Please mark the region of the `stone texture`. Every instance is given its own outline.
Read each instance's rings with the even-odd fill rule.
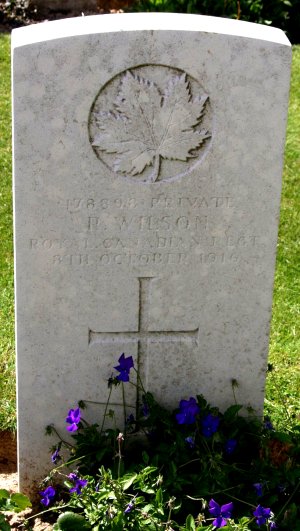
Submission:
[[[20,489],[28,491],[49,467],[48,448],[53,441],[43,436],[46,424],[53,423],[64,433],[66,412],[80,399],[99,401],[102,405],[89,407],[86,418],[100,419],[107,396],[107,382],[121,353],[132,355],[147,388],[167,406],[175,407],[180,399],[200,393],[222,409],[233,403],[231,381],[238,380],[237,401],[262,413],[272,297],[291,53],[289,42],[280,30],[242,22],[191,15],[161,14],[132,14],[95,16],[41,24],[13,31],[14,173],[19,450]],[[127,398],[129,412],[134,410],[136,397],[132,389]],[[113,401],[119,405],[122,397],[115,395]]]

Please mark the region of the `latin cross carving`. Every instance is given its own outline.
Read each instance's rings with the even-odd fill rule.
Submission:
[[[197,345],[199,328],[188,330],[168,330],[164,329],[159,331],[150,329],[149,322],[150,290],[151,284],[154,277],[138,277],[139,287],[139,309],[138,320],[136,330],[115,332],[107,331],[97,331],[89,330],[89,345],[100,344],[137,343],[137,370],[142,379],[144,384],[146,383],[144,379],[146,374],[145,368],[147,363],[148,349],[149,343],[179,343],[183,341],[194,341]],[[118,353],[118,348],[115,352]]]

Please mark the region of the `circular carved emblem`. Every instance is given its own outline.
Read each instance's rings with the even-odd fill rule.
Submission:
[[[211,115],[209,98],[199,83],[185,72],[175,68],[159,65],[146,65],[129,69],[120,73],[101,88],[91,108],[89,119],[89,134],[92,147],[97,156],[115,174],[137,182],[152,183],[176,179],[191,172],[202,160],[209,146],[211,137]]]

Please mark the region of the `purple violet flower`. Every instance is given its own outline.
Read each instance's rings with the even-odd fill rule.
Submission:
[[[83,489],[87,484],[88,483],[87,480],[82,480],[78,479],[76,482],[75,486],[72,488],[71,488],[69,492],[72,493],[76,492],[77,494],[81,494],[82,487]]]
[[[55,496],[56,493],[54,488],[52,486],[48,486],[44,491],[40,491],[39,494],[43,497],[41,498],[41,502],[45,507],[49,506]]]
[[[70,493],[75,493],[79,495],[81,494],[82,488],[83,488],[87,485],[88,481],[83,479],[82,481],[75,473],[70,473],[68,477],[69,479],[75,483],[74,487],[73,487],[70,489],[69,490]]]
[[[235,450],[237,445],[237,440],[235,439],[228,439],[226,443],[225,444],[225,451],[227,455],[231,455]]]
[[[70,409],[66,418],[66,423],[70,424],[70,426],[67,426],[66,429],[71,432],[73,432],[77,430],[78,429],[78,425],[80,421],[80,408],[76,408],[78,409]]]
[[[220,421],[219,417],[212,415],[213,414],[208,414],[202,421],[202,432],[205,437],[210,437],[217,431]]]
[[[115,378],[120,381],[127,382],[129,381],[129,377],[130,369],[134,367],[133,359],[131,355],[126,358],[124,353],[123,352],[118,361],[119,365],[115,367],[114,367],[120,374]]]
[[[274,427],[270,419],[268,418],[270,417],[266,417],[264,420],[264,428],[267,430],[274,430]]]
[[[213,522],[213,526],[217,528],[224,527],[227,523],[227,519],[231,517],[231,513],[233,509],[233,503],[231,502],[227,504],[221,506],[216,502],[212,499],[211,499],[209,503],[209,513],[216,518]]]
[[[176,417],[178,424],[188,424],[186,425],[192,424],[196,422],[196,415],[199,414],[200,410],[195,398],[191,397],[190,398],[187,402],[187,400],[181,400],[179,406],[180,410],[178,414],[176,414]]]
[[[286,486],[286,485],[279,484],[277,487],[279,493],[285,493],[287,487]]]
[[[259,526],[267,523],[267,520],[270,516],[271,512],[270,508],[264,508],[260,505],[258,505],[252,515],[256,517],[256,524]]]
[[[150,409],[148,404],[146,400],[143,397],[141,409],[142,415],[143,417],[148,418],[150,414]]]
[[[134,506],[134,501],[133,501],[129,503],[126,507],[124,511],[125,514],[127,514],[131,512],[133,510]]]
[[[273,521],[271,522],[270,523],[269,529],[271,529],[269,530],[275,529],[279,528],[278,527],[274,521]]]
[[[195,437],[193,436],[189,436],[185,438],[185,442],[188,444],[191,449],[195,448]]]
[[[51,454],[51,459],[52,463],[56,464],[60,459],[61,461],[61,456],[59,454],[60,448],[56,448],[56,449],[52,455]]]
[[[130,425],[129,426],[135,423],[135,419],[133,414],[131,414],[127,417],[126,421],[126,425]]]
[[[253,485],[254,489],[255,488],[257,496],[259,497],[263,496],[263,487],[261,483],[256,483],[254,484]]]

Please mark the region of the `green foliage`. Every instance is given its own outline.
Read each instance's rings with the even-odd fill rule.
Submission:
[[[4,513],[7,512],[13,512],[18,513],[29,507],[31,507],[31,503],[28,497],[20,493],[11,494],[5,489],[0,489],[0,527],[1,531],[9,531],[11,528],[9,524],[6,520]]]
[[[56,523],[53,527],[53,531],[79,531],[90,530],[91,528],[86,521],[85,517],[81,515],[77,514],[73,512],[68,511],[60,515]]]
[[[69,452],[69,458],[50,472],[44,483],[57,490],[57,501],[54,508],[60,510],[61,504],[84,517],[93,531],[108,530],[157,530],[170,529],[181,531],[213,530],[214,516],[204,514],[208,499],[215,499],[220,507],[234,500],[234,514],[227,516],[225,530],[248,531],[257,529],[253,512],[257,506],[271,508],[276,522],[282,531],[295,530],[300,517],[300,425],[289,431],[276,431],[268,420],[264,423],[249,414],[240,406],[235,404],[222,413],[215,407],[210,406],[201,395],[180,402],[180,409],[170,412],[159,405],[151,393],[144,392],[143,386],[139,389],[142,402],[138,419],[128,418],[122,433],[117,429],[105,430],[105,423],[90,425],[80,416],[76,429],[72,434],[74,445],[65,442],[62,437],[54,450],[59,453],[65,447]],[[126,404],[126,389],[131,383],[122,384]],[[110,385],[121,384],[113,377]],[[67,469],[75,466],[76,470],[69,474]],[[64,488],[57,479],[64,477]],[[266,529],[273,520],[271,513]]]
[[[193,13],[238,19],[275,26],[284,30],[287,34],[293,44],[299,43],[300,11],[300,0],[185,0],[135,0],[130,10],[133,11],[160,11],[186,13]],[[7,0],[1,3],[0,22],[8,23],[12,26],[18,26],[32,22],[32,20],[40,20],[43,16],[43,11],[35,7],[33,2],[28,3],[28,0]],[[63,7],[63,0],[61,0],[61,7]]]
[[[0,153],[0,240],[1,244],[0,261],[0,429],[15,429],[16,422],[15,407],[15,373],[14,350],[14,330],[13,257],[12,226],[12,197],[11,174],[11,114],[10,91],[10,38],[0,34]]]
[[[9,524],[6,520],[5,516],[1,513],[0,514],[0,527],[1,531],[10,531],[11,529],[10,525]]]
[[[272,417],[275,425],[281,429],[297,424],[300,418],[300,404],[299,400],[300,382],[300,367],[299,362],[300,340],[300,301],[299,297],[300,287],[300,225],[299,221],[300,217],[299,207],[300,203],[300,175],[299,171],[300,149],[300,86],[299,82],[300,62],[300,47],[294,47],[289,110],[288,117],[281,209],[275,279],[269,356],[270,370],[267,378],[265,412]]]
[[[299,43],[299,26],[295,25],[294,16],[299,22],[300,1],[293,2],[289,0],[237,0],[144,0],[136,0],[132,8],[133,11],[175,12],[182,13],[190,13],[220,17],[230,18],[279,27],[286,32],[293,43]]]
[[[30,8],[28,0],[7,0],[1,4],[0,21],[6,23],[11,24],[13,27],[22,25],[28,21],[28,17],[34,13],[34,9]]]
[[[28,497],[23,494],[19,493],[10,494],[6,489],[0,489],[0,511],[10,511],[18,513],[22,511],[28,507],[31,507],[31,503]]]
[[[162,491],[157,482],[157,473],[155,467],[144,467],[139,473],[127,473],[118,478],[114,478],[112,472],[102,466],[95,477],[87,476],[88,483],[79,494],[72,493],[67,506],[81,512],[72,512],[68,511],[60,515],[53,529],[58,530],[69,530],[84,529],[96,531],[107,530],[117,531],[125,529],[136,531],[146,529],[150,531],[163,528],[163,522],[167,522],[172,510],[171,501],[165,502]],[[66,487],[70,486],[69,481],[65,481]]]

